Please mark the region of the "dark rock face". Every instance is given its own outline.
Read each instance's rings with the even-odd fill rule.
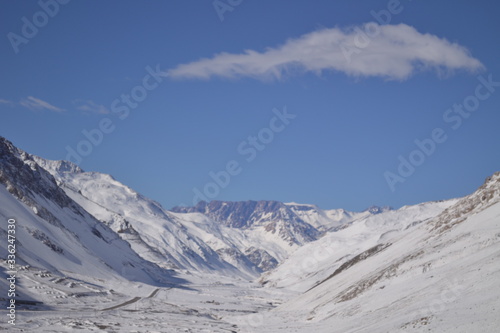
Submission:
[[[430,224],[438,233],[442,233],[465,221],[469,216],[478,212],[500,201],[500,172],[496,172],[485,180],[484,184],[479,187],[475,192],[461,199],[454,205],[444,210],[437,218],[430,222]]]
[[[44,207],[37,203],[34,197],[37,195],[57,204],[62,208],[67,208],[80,215],[82,214],[78,206],[58,186],[52,175],[38,165],[33,159],[31,155],[18,149],[10,142],[0,136],[0,184],[4,184],[8,191],[18,199],[34,209],[36,214],[50,223],[55,224],[60,226],[60,221],[54,216]]]
[[[250,247],[245,252],[248,259],[256,266],[263,271],[268,271],[273,269],[278,266],[279,262],[265,250],[259,249],[254,247]]]
[[[55,252],[61,253],[62,254],[64,252],[62,248],[52,242],[51,240],[46,234],[39,230],[28,230],[29,233],[36,239],[40,241],[45,245],[52,249]]]

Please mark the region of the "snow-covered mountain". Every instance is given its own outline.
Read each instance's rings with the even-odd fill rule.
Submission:
[[[218,252],[208,245],[206,241],[189,232],[188,228],[184,225],[185,221],[181,219],[175,214],[163,209],[160,204],[143,196],[125,185],[117,181],[110,175],[94,172],[86,172],[68,162],[46,160],[39,157],[34,157],[35,162],[51,173],[65,193],[97,219],[112,229],[123,239],[143,258],[165,268],[194,272],[216,272],[220,274],[238,276],[249,278],[256,276],[261,271],[254,265],[246,259],[243,253],[234,253],[235,259],[230,263],[222,257],[227,257],[224,252]],[[184,216],[188,219],[197,217]]]
[[[201,201],[194,207],[174,207],[171,211],[179,213],[178,218],[187,219],[183,214],[195,213],[202,214],[207,218],[214,229],[214,225],[218,225],[215,229],[222,231],[232,240],[230,247],[235,247],[241,252],[246,254],[248,259],[254,263],[263,271],[267,271],[281,263],[291,254],[304,245],[322,238],[327,231],[334,231],[358,219],[389,210],[389,208],[374,208],[361,212],[351,212],[341,209],[323,210],[316,206],[308,204],[286,203],[275,201],[242,201],[238,202],[222,201],[215,201],[207,202]],[[217,234],[211,231],[211,235]]]
[[[331,272],[333,267],[337,267],[361,253],[379,245],[387,242],[417,225],[436,216],[455,203],[456,199],[438,202],[430,202],[412,206],[406,206],[396,210],[388,210],[384,212],[375,214],[367,213],[359,213],[361,217],[348,223],[334,232],[330,232],[322,238],[299,249],[282,265],[276,270],[264,275],[261,279],[262,283],[278,287],[286,287],[304,291],[312,287],[316,283],[327,277]]]
[[[298,295],[270,312],[262,313],[255,317],[242,316],[237,322],[246,323],[249,330],[279,332],[283,331],[352,332],[497,332],[500,328],[498,313],[500,301],[500,171],[491,177],[474,193],[464,198],[440,202],[432,202],[380,214],[356,221],[344,229],[299,249],[282,265],[261,280],[270,289],[275,286],[293,288],[298,291]],[[432,212],[442,211],[434,217]]]
[[[129,244],[121,239],[114,231],[96,219],[77,203],[67,196],[48,172],[37,164],[32,156],[16,148],[8,141],[0,137],[0,217],[3,221],[0,225],[1,237],[7,241],[8,219],[15,218],[16,256],[16,264],[27,265],[51,272],[56,272],[63,275],[82,276],[88,275],[107,280],[137,281],[149,284],[168,283],[177,280],[171,276],[173,272],[162,268],[142,258],[130,248]],[[7,242],[2,240],[0,248],[0,256],[7,259]]]

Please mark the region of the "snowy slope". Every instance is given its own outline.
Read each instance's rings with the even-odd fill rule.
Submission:
[[[94,172],[86,172],[74,166],[68,166],[69,162],[57,161],[50,161],[37,157],[36,162],[51,173],[57,180],[59,184],[70,197],[98,219],[118,233],[123,239],[130,243],[133,249],[144,258],[166,268],[177,269],[192,272],[207,272],[247,278],[255,277],[260,271],[250,261],[224,260],[229,258],[222,253],[218,253],[204,240],[189,232],[182,220],[175,214],[167,211],[158,204],[117,181],[110,175]]]
[[[317,241],[306,245],[299,249],[282,265],[277,269],[265,275],[261,279],[262,283],[280,287],[287,287],[303,291],[311,288],[314,284],[327,276],[335,269],[358,254],[379,244],[385,244],[402,233],[406,232],[416,225],[436,216],[448,207],[454,204],[456,200],[424,203],[418,205],[402,207],[398,210],[392,210],[377,214],[357,213],[363,217],[345,224],[337,231],[329,233]]]
[[[336,253],[325,256],[317,268],[321,271],[330,267],[328,276],[309,275],[306,279],[291,278],[298,283],[303,293],[274,310],[262,313],[255,317],[244,316],[234,321],[246,326],[248,332],[277,332],[286,331],[309,332],[313,330],[319,332],[498,332],[500,325],[498,310],[500,306],[500,201],[500,173],[497,173],[472,195],[440,205],[448,207],[437,216],[413,226],[408,214],[401,231],[376,241],[373,237],[366,237],[367,245],[380,244],[367,249],[361,248],[340,262]],[[370,228],[370,224],[395,225],[395,221],[384,218],[378,221],[365,221],[353,235]],[[285,264],[298,265],[315,251],[305,248],[301,258],[298,252]],[[282,284],[287,273],[281,266],[274,274],[274,278],[280,277]],[[317,242],[307,246],[320,248],[328,244]],[[349,246],[353,251],[356,247],[344,242],[343,246]],[[406,231],[404,225],[411,225]]]

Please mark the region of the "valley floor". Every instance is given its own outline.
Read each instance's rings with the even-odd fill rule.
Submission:
[[[200,276],[192,275],[178,276],[190,282],[181,287],[153,286],[124,280],[108,281],[75,275],[63,271],[61,275],[26,267],[19,268],[17,276],[18,300],[43,300],[43,304],[16,306],[16,326],[8,325],[5,308],[2,303],[0,331],[13,332],[225,332],[323,333],[346,332],[497,332],[500,327],[498,312],[500,305],[498,286],[500,255],[496,242],[482,243],[481,255],[470,257],[460,255],[462,274],[452,274],[445,266],[421,273],[411,274],[411,281],[401,276],[397,279],[389,279],[374,285],[361,297],[348,302],[336,302],[329,293],[338,287],[329,287],[319,294],[295,292],[287,288],[267,287],[240,279],[208,275]],[[0,269],[5,275],[6,265],[2,263]],[[5,279],[1,278],[1,289],[5,289]],[[355,277],[346,275],[347,279],[354,281]],[[500,233],[491,235],[500,239]],[[413,307],[414,313],[407,312]],[[470,251],[462,246],[463,251]]]
[[[220,277],[191,277],[192,284],[185,288],[169,287],[155,287],[127,282],[117,283],[116,290],[103,287],[103,281],[83,281],[54,275],[34,269],[25,269],[18,272],[18,282],[21,287],[29,292],[18,298],[30,299],[30,295],[37,299],[46,300],[41,305],[17,305],[15,326],[8,325],[5,314],[0,326],[0,330],[32,332],[69,332],[75,330],[81,332],[253,332],[252,327],[258,326],[260,316],[254,314],[268,311],[292,296],[289,292],[267,289],[243,280],[221,281]]]
[[[0,325],[0,331],[13,332],[167,332],[247,332],[251,333],[264,332],[411,332],[472,332],[466,325],[461,328],[461,324],[476,318],[480,321],[486,318],[490,324],[477,322],[478,326],[486,329],[482,332],[496,332],[499,322],[496,318],[496,310],[479,306],[478,311],[489,311],[489,316],[476,316],[473,309],[450,309],[451,304],[445,304],[447,309],[440,309],[440,304],[431,305],[438,312],[445,312],[446,316],[420,316],[403,327],[393,325],[392,320],[400,322],[401,318],[391,318],[390,311],[383,317],[383,309],[374,308],[366,313],[365,319],[358,317],[360,308],[344,308],[339,314],[338,321],[329,321],[322,323],[313,321],[305,322],[284,309],[271,311],[284,302],[300,295],[278,288],[264,288],[257,284],[239,280],[222,281],[220,277],[191,277],[191,284],[185,288],[167,287],[157,287],[125,282],[115,284],[116,290],[105,288],[101,280],[89,281],[88,277],[85,282],[72,278],[66,278],[34,269],[19,270],[19,284],[32,295],[45,300],[44,305],[24,305],[17,308],[15,327],[7,324],[4,319]],[[450,321],[456,321],[456,325],[450,325]],[[490,303],[500,304],[497,297],[496,301]],[[377,318],[377,313],[382,315]]]

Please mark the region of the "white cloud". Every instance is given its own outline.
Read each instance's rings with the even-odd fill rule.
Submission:
[[[279,79],[286,75],[297,73],[312,72],[319,74],[325,70],[342,72],[350,76],[361,77],[382,77],[387,79],[402,80],[409,78],[415,72],[426,69],[433,69],[441,73],[460,69],[474,71],[484,68],[480,61],[472,57],[466,48],[433,35],[420,33],[414,28],[405,24],[380,26],[374,23],[369,23],[363,26],[346,29],[332,28],[315,31],[287,41],[283,45],[260,52],[249,49],[240,54],[221,53],[214,56],[178,66],[167,71],[165,75],[172,78],[207,79],[217,76],[227,78],[248,77],[260,79]]]
[[[97,104],[94,101],[90,100],[83,101],[79,100],[77,100],[73,102],[79,104],[81,104],[76,108],[79,110],[93,113],[102,114],[108,114],[110,113],[108,109],[105,106]]]
[[[57,112],[61,112],[65,110],[63,109],[62,109],[42,100],[31,96],[30,96],[25,99],[21,100],[19,104],[23,106],[32,110],[48,110]]]

